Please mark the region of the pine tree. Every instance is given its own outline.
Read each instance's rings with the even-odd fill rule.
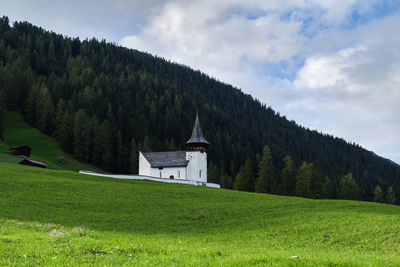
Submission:
[[[220,175],[219,171],[218,166],[217,166],[211,161],[208,167],[207,174],[207,180],[212,183],[216,183],[219,184],[220,182]]]
[[[101,143],[102,143],[101,137],[99,131],[100,125],[96,115],[93,115],[89,123],[91,144],[90,147],[90,162],[96,165],[100,165],[102,151],[102,147]]]
[[[18,108],[21,91],[19,77],[21,71],[16,63],[17,58],[13,58],[15,54],[7,48],[7,54],[9,58],[8,63],[4,65],[4,70],[2,74],[3,75],[2,79],[4,80],[5,84],[3,88],[4,97],[6,108],[9,110],[15,110]]]
[[[396,202],[396,199],[395,192],[392,186],[389,186],[387,190],[386,197],[386,203],[393,204],[397,203]]]
[[[126,159],[127,161],[127,157],[124,157],[125,152],[124,149],[122,135],[120,131],[117,132],[116,147],[116,164],[115,168],[118,173],[122,172],[123,170],[123,166]]]
[[[67,110],[67,106],[63,98],[61,98],[58,102],[56,106],[55,118],[54,122],[55,126],[55,135],[56,137],[62,135],[62,130],[64,114],[65,114]]]
[[[327,177],[325,177],[325,180],[323,184],[322,189],[323,195],[322,193],[322,198],[328,199],[332,199],[334,195],[332,181]]]
[[[297,170],[293,161],[289,155],[287,155],[284,159],[284,167],[281,172],[281,176],[279,188],[279,193],[283,195],[292,195],[296,186],[296,182]]]
[[[252,191],[251,184],[251,180],[254,179],[254,173],[252,167],[251,161],[249,159],[244,163],[246,164],[242,165],[235,179],[234,185],[234,189],[236,190],[243,191],[248,191],[248,192]]]
[[[43,132],[48,134],[52,134],[53,132],[54,126],[53,122],[54,110],[54,106],[52,98],[49,92],[47,87],[43,84],[42,84],[39,92],[38,99],[36,105],[36,117],[37,127]]]
[[[113,165],[114,165],[112,153],[111,132],[109,123],[107,119],[105,119],[101,124],[99,128],[99,140],[101,140],[101,144],[102,150],[101,148],[102,153],[101,162],[101,167],[106,170],[111,170]]]
[[[138,153],[139,153],[137,144],[134,138],[132,138],[131,140],[131,144],[130,165],[130,173],[134,174],[138,174],[139,155]]]
[[[323,180],[322,176],[317,169],[313,163],[309,163],[303,162],[299,169],[296,181],[295,194],[296,195],[311,198],[323,198]]]
[[[53,39],[52,38],[48,47],[48,58],[47,62],[51,70],[56,68],[56,66],[55,61],[56,63],[55,51]]]
[[[268,146],[265,146],[263,150],[263,154],[259,166],[258,178],[257,178],[255,186],[255,191],[261,193],[276,193],[276,189],[277,179],[275,172],[275,169],[273,164],[271,152]]]
[[[232,177],[225,173],[223,174],[222,175],[220,181],[220,185],[222,188],[231,189],[232,189],[233,184]]]
[[[83,161],[88,161],[90,156],[90,131],[88,126],[89,124],[89,118],[84,110],[81,109],[76,112],[74,123],[74,131],[73,148],[74,156],[79,159]]]
[[[307,197],[318,199],[323,197],[323,177],[313,163],[309,163],[308,166],[310,178],[309,179],[309,191]]]
[[[308,173],[308,164],[305,162],[303,162],[299,169],[297,173],[295,190],[294,191],[294,195],[306,197],[308,195],[309,189],[309,181],[310,177]]]
[[[248,190],[249,186],[249,182],[247,178],[247,177],[244,176],[242,172],[239,171],[236,176],[235,179],[234,186],[233,184],[233,189],[240,191],[250,191]]]
[[[24,112],[26,118],[28,122],[34,126],[36,126],[36,120],[37,104],[39,97],[40,85],[38,84],[34,84],[31,89],[26,100],[26,102]]]
[[[150,136],[146,135],[142,143],[139,144],[139,150],[143,152],[149,152],[153,151],[152,148],[152,144]]]
[[[341,181],[341,195],[342,199],[355,200],[361,200],[360,192],[357,184],[353,177],[352,173],[350,172],[344,176]]]
[[[58,135],[58,138],[61,142],[61,144],[64,150],[71,153],[73,152],[73,146],[74,126],[74,114],[69,114],[71,113],[67,110],[66,110],[62,117],[62,120],[57,131]]]
[[[5,114],[5,106],[4,101],[3,92],[0,87],[0,141],[4,140],[3,139],[4,124]]]
[[[378,185],[377,185],[374,190],[374,195],[373,200],[374,202],[378,202],[383,203],[385,201],[384,196],[384,194],[382,188]]]

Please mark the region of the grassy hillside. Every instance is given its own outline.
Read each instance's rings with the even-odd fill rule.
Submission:
[[[277,265],[300,266],[320,265],[373,266],[400,266],[399,252],[400,246],[400,207],[375,203],[331,200],[316,200],[232,191],[228,190],[140,181],[119,180],[81,175],[68,171],[47,170],[22,166],[0,165],[0,265],[94,265],[98,266],[166,265],[193,266],[206,265]]]
[[[15,158],[4,154],[8,153],[10,147],[21,145],[27,145],[31,147],[31,158],[43,162],[47,164],[49,169],[72,170],[76,171],[84,169],[85,170],[100,170],[97,168],[74,160],[72,156],[62,151],[61,147],[54,139],[43,134],[39,131],[23,121],[22,117],[19,113],[13,112],[9,112],[6,114],[4,138],[4,142],[0,144],[0,163],[9,163],[7,164],[17,163]],[[58,160],[61,155],[67,160],[67,164],[61,164]]]

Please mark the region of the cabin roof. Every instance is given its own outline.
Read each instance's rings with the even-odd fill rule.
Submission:
[[[43,163],[44,162],[37,161],[30,159],[26,159],[22,160],[19,164],[26,165],[24,164],[29,163],[40,166],[47,167],[47,164]]]
[[[182,151],[175,151],[171,152],[154,152],[144,153],[142,152],[143,155],[153,168],[166,167],[186,167],[188,163],[186,159],[186,152]]]
[[[21,145],[19,146],[11,147],[10,150],[13,149],[30,149],[30,147],[26,145]]]

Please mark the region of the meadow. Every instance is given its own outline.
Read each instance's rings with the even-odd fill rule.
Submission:
[[[0,266],[29,266],[61,265],[74,266],[132,266],[136,265],[177,266],[218,266],[222,265],[253,266],[400,266],[400,207],[391,205],[365,202],[333,200],[314,200],[301,198],[241,192],[228,190],[144,181],[125,180],[88,176],[70,171],[51,170],[3,164],[0,168]]]
[[[400,266],[400,206],[354,201],[318,200],[241,192],[228,190],[144,181],[121,180],[83,175],[76,172],[82,169],[99,171],[94,167],[74,160],[72,156],[63,152],[55,140],[41,133],[24,122],[18,113],[8,112],[6,122],[5,140],[0,146],[0,266],[89,266],[134,266],[138,265],[175,266],[219,266],[223,265],[250,266]],[[9,147],[26,144],[32,147],[31,158],[48,163],[48,170],[17,165],[19,158],[7,155]],[[67,158],[67,164],[58,163],[59,155]]]

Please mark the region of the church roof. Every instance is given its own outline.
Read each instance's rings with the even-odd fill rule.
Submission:
[[[166,167],[186,167],[188,163],[186,159],[186,152],[180,151],[175,151],[171,152],[156,152],[144,153],[142,152],[143,155],[153,168]]]
[[[198,115],[199,114],[197,114],[191,137],[186,143],[187,144],[197,143],[198,144],[207,144],[208,146],[209,142],[204,138],[202,131],[199,120]]]

